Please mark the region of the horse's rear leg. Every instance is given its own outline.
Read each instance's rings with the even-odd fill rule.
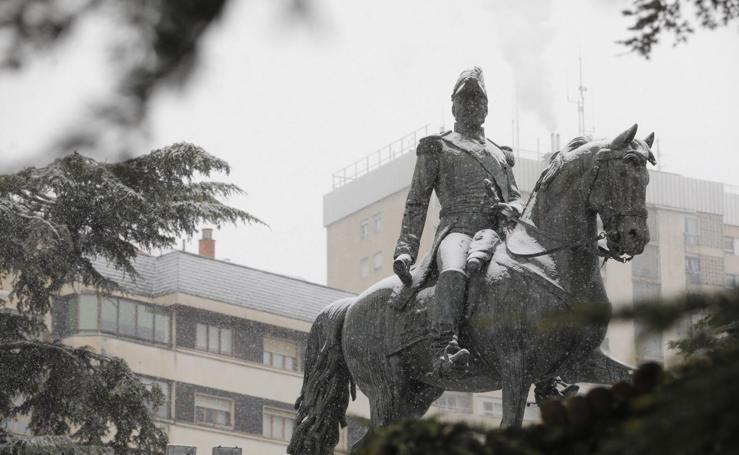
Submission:
[[[503,409],[502,427],[520,427],[522,424],[529,391],[531,383],[525,376],[523,364],[522,352],[509,353],[509,355],[504,370],[502,387]]]

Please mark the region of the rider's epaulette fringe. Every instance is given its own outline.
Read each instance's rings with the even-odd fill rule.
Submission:
[[[511,147],[507,146],[500,146],[501,151],[504,153],[507,164],[511,167],[515,167],[515,156],[513,152]]]
[[[442,151],[442,146],[440,140],[442,136],[436,135],[432,135],[420,139],[417,149],[417,155],[423,155],[435,153],[438,153]]]

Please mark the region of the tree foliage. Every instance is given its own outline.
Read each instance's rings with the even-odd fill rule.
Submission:
[[[135,277],[132,261],[140,250],[170,247],[178,235],[192,235],[200,222],[212,223],[261,222],[250,214],[223,204],[219,199],[239,193],[241,189],[231,184],[194,180],[197,173],[206,177],[215,171],[229,172],[228,163],[211,156],[197,146],[181,143],[153,151],[149,154],[119,163],[110,164],[102,163],[75,153],[56,160],[46,167],[26,169],[16,174],[0,176],[0,278],[12,277],[12,295],[21,310],[43,315],[49,308],[50,298],[66,284],[75,282],[101,289],[111,290],[116,284],[102,276],[92,265],[92,258],[100,256],[116,267]]]
[[[152,453],[162,451],[167,438],[152,422],[149,410],[161,404],[163,396],[158,389],[148,390],[122,360],[99,354],[85,348],[75,349],[54,341],[42,341],[44,333],[43,316],[48,313],[52,299],[66,285],[77,283],[102,291],[117,289],[118,285],[100,274],[93,266],[93,258],[101,258],[136,279],[133,260],[142,251],[173,246],[177,236],[194,234],[199,223],[262,223],[247,212],[225,205],[220,199],[241,192],[236,185],[204,180],[213,172],[229,172],[228,164],[194,145],[179,143],[121,163],[101,163],[76,153],[58,159],[43,168],[29,168],[15,174],[0,176],[0,281],[10,284],[10,296],[17,309],[0,311],[0,421],[20,415],[30,415],[30,428],[36,434],[69,435],[78,441],[96,445],[104,441],[121,453],[131,445]]]
[[[712,30],[727,25],[739,17],[739,0],[633,0],[632,8],[622,11],[623,15],[634,19],[634,23],[628,29],[633,32],[632,36],[619,42],[626,47],[648,59],[652,54],[653,46],[659,43],[661,36],[665,34],[673,35],[675,45],[686,42],[691,34],[695,32],[695,22],[701,27]],[[685,18],[689,13],[685,13],[685,7],[693,10],[694,21]]]
[[[97,446],[81,445],[64,436],[38,436],[36,437],[11,437],[6,443],[0,444],[0,455],[16,455],[20,454],[27,455],[113,455],[112,449],[107,447]]]
[[[648,363],[639,367],[630,382],[622,382],[610,387],[596,387],[585,394],[558,401],[546,401],[541,409],[543,423],[519,429],[491,429],[460,423],[444,423],[434,420],[407,421],[376,431],[362,451],[361,455],[481,454],[532,455],[599,454],[603,455],[673,453],[688,455],[739,453],[739,416],[735,410],[739,395],[739,309],[739,291],[733,290],[715,295],[687,295],[670,304],[663,302],[647,302],[616,315],[622,319],[634,319],[653,328],[666,328],[699,310],[704,316],[693,328],[686,339],[674,344],[683,355],[683,362],[666,372],[657,363]]]
[[[37,56],[55,50],[71,36],[87,19],[96,18],[106,21],[110,29],[105,39],[110,49],[110,64],[120,76],[115,83],[115,93],[93,106],[91,117],[66,133],[51,150],[82,150],[95,156],[103,147],[109,152],[117,152],[117,156],[125,157],[133,154],[131,139],[145,131],[151,102],[155,93],[168,86],[183,87],[190,79],[199,60],[202,40],[223,15],[228,6],[236,3],[231,0],[5,0],[0,3],[0,70],[19,70]],[[307,17],[309,0],[290,0],[288,11],[297,17]]]
[[[30,415],[29,429],[35,434],[48,435],[70,435],[74,440],[85,444],[102,445],[110,432],[111,424],[116,430],[107,444],[122,453],[128,447],[133,446],[151,453],[160,453],[167,442],[166,435],[152,423],[150,411],[163,404],[164,396],[159,388],[149,389],[131,371],[123,360],[102,355],[85,348],[72,348],[57,342],[43,342],[38,339],[44,328],[42,323],[26,316],[5,310],[0,315],[0,364],[5,369],[0,376],[0,415],[3,420],[22,415]]]
[[[7,0],[0,5],[0,31],[4,31],[4,53],[0,57],[0,67],[11,70],[21,68],[36,55],[55,49],[62,43],[87,19],[95,16],[106,18],[113,28],[108,38],[111,48],[111,62],[121,76],[116,83],[115,94],[94,107],[94,116],[64,136],[56,149],[62,150],[81,149],[96,153],[102,144],[125,148],[127,139],[134,131],[140,131],[147,118],[150,100],[154,92],[165,85],[182,84],[188,80],[197,61],[202,37],[221,15],[228,0],[127,0],[122,2],[113,0],[82,0],[71,2],[63,0]],[[103,132],[109,135],[117,130],[114,144],[106,144]],[[123,155],[130,150],[121,150]]]

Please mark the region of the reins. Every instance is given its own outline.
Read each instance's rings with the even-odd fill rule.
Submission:
[[[512,250],[508,242],[508,236],[505,241],[506,247],[509,253],[515,256],[525,258],[531,258],[543,256],[549,254],[565,249],[574,249],[606,238],[606,233],[602,231],[594,237],[580,240],[552,248],[547,249],[534,253],[518,253]],[[515,224],[521,224],[531,229],[537,233],[553,240],[557,241],[556,239],[544,232],[534,225],[518,217]],[[601,256],[600,251],[597,255]]]
[[[507,236],[505,242],[506,248],[509,253],[515,256],[523,258],[530,258],[539,257],[566,249],[575,249],[606,238],[607,234],[603,231],[599,232],[596,236],[564,244],[563,242],[543,231],[533,224],[520,217],[515,220],[514,229],[519,223],[532,230],[536,233],[556,242],[561,245],[533,253],[517,253],[511,249]],[[600,174],[600,163],[618,158],[622,158],[625,152],[619,152],[617,156],[611,149],[603,149],[596,155],[592,174],[592,178],[586,188],[585,199],[589,200],[592,189]],[[594,252],[588,251],[595,255],[604,258],[603,266],[609,258],[622,263],[630,261],[634,257],[629,255],[623,256],[619,255],[608,249],[598,245]],[[646,217],[646,210],[631,210],[626,212],[614,214],[609,220],[604,220],[604,223],[615,217],[622,216],[642,216]]]

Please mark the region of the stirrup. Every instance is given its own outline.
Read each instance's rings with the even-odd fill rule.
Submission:
[[[446,378],[461,377],[469,371],[469,362],[471,355],[468,349],[460,348],[455,336],[453,337],[442,351],[434,355],[433,364],[433,370],[429,375],[441,378]]]

